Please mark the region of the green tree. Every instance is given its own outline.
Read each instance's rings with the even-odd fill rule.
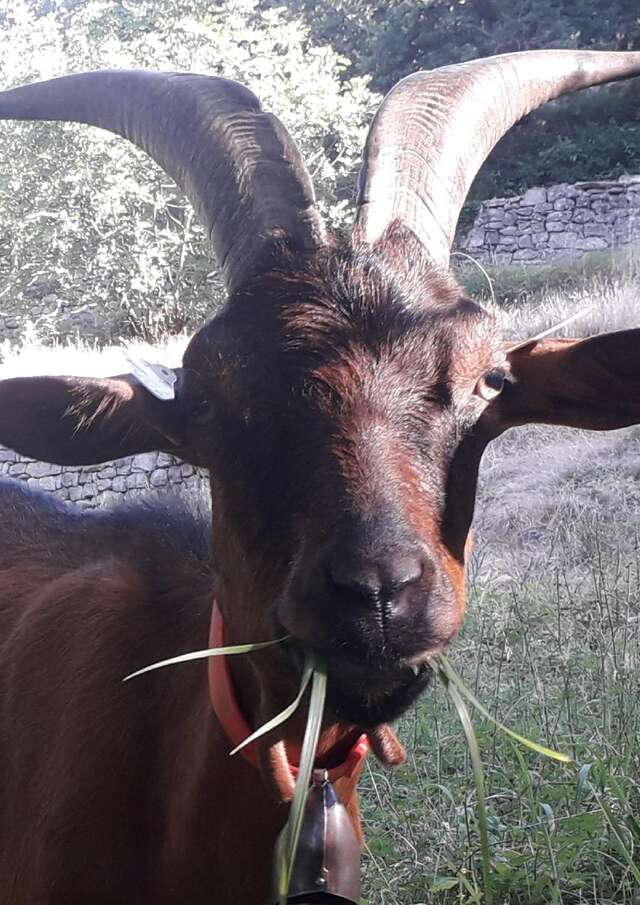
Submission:
[[[166,328],[192,327],[212,312],[222,292],[209,248],[185,198],[153,162],[121,139],[87,126],[0,123],[0,205],[3,213],[0,229],[0,275],[2,290],[29,309],[38,293],[49,299],[41,326],[52,323],[56,309],[90,305],[87,315],[108,305],[114,312],[114,333],[138,332],[152,335]],[[279,115],[300,144],[315,181],[322,209],[331,224],[340,227],[350,215],[353,181],[368,122],[377,100],[361,77],[343,78],[347,63],[333,48],[315,45],[304,22],[275,9],[261,10],[253,0],[231,0],[218,8],[203,0],[117,0],[0,0],[0,18],[5,52],[0,60],[0,80],[4,87],[84,69],[141,67],[202,72],[237,79],[256,92],[266,108]]]
[[[407,0],[288,0],[288,9],[306,17],[315,41],[328,42],[352,61],[344,76],[368,75],[375,90],[386,92],[401,78],[411,72],[498,53],[556,47],[623,50],[640,48],[640,9],[636,0],[611,0],[605,5],[599,0],[432,0],[425,2]],[[610,89],[598,89],[559,101],[533,114],[509,134],[491,155],[472,190],[471,199],[516,193],[534,184],[616,176],[624,172],[640,172],[640,128],[636,86],[616,86]]]

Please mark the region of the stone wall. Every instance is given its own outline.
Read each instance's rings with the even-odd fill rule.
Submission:
[[[581,257],[585,252],[622,246],[640,238],[640,177],[624,177],[617,181],[600,181],[532,188],[520,196],[483,202],[472,227],[457,245],[458,249],[481,259],[502,263],[542,262],[564,257]]]
[[[71,502],[82,508],[95,508],[99,506],[112,505],[145,491],[159,491],[186,487],[196,489],[201,487],[205,479],[204,473],[163,453],[146,453],[98,465],[76,467],[53,465],[26,458],[10,450],[0,447],[0,477],[9,477],[25,482],[30,486],[52,493],[60,499]]]
[[[123,323],[121,314],[119,319],[113,308],[94,301],[75,302],[63,297],[56,281],[44,278],[34,281],[20,292],[4,291],[4,298],[0,302],[0,340],[18,341],[23,335],[27,324],[31,324],[40,337],[50,337],[62,342],[76,340],[79,336],[88,341],[113,341],[122,330]]]

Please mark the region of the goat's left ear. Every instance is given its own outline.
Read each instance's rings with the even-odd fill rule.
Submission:
[[[510,374],[502,392],[486,414],[500,431],[515,425],[533,422],[562,425],[595,430],[609,430],[640,423],[640,328],[581,339],[546,339],[519,346],[507,352]]]
[[[94,464],[142,452],[161,450],[183,454],[183,418],[177,399],[159,399],[131,373],[107,378],[48,377],[14,378],[0,381],[0,444],[32,458],[64,465],[79,465]]]

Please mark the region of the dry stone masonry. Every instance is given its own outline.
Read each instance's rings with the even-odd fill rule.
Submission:
[[[141,493],[152,491],[158,492],[175,490],[178,484],[180,488],[199,489],[204,482],[204,475],[190,465],[182,463],[165,453],[146,453],[98,465],[75,467],[48,464],[23,457],[12,451],[0,447],[0,477],[8,477],[26,482],[30,486],[52,493],[60,499],[71,502],[82,508],[93,508],[114,504]]]
[[[27,328],[32,329],[41,337],[55,337],[57,341],[73,341],[80,337],[86,340],[109,341],[115,339],[122,328],[122,313],[116,310],[115,306],[94,301],[75,301],[65,298],[56,279],[43,276],[33,279],[25,286],[20,288],[4,285],[0,275],[0,340],[19,341]]]
[[[617,181],[600,181],[532,188],[520,196],[483,202],[472,228],[458,245],[458,249],[479,258],[500,263],[530,263],[543,262],[563,257],[581,257],[585,252],[622,246],[640,238],[640,177],[623,177]]]

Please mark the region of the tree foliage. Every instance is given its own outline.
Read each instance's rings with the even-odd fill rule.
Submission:
[[[633,0],[530,0],[358,0],[287,0],[289,9],[307,18],[315,41],[328,42],[352,61],[344,75],[368,75],[375,90],[386,92],[402,77],[412,72],[499,53],[542,48],[640,49],[640,6]],[[472,199],[517,193],[532,185],[584,179],[615,177],[625,172],[640,172],[640,111],[637,83],[591,91],[553,103],[527,118],[498,145],[473,188]]]
[[[224,75],[247,84],[293,133],[314,176],[322,209],[331,224],[340,227],[351,217],[354,182],[367,126],[380,95],[408,72],[500,52],[543,47],[640,48],[640,14],[636,0],[578,0],[224,0],[0,0],[0,27],[3,39],[0,76],[3,87],[89,68],[132,67],[185,70]],[[214,308],[222,292],[209,248],[183,196],[154,164],[120,139],[87,127],[0,123],[0,202],[3,214],[0,230],[0,317],[8,297],[30,312],[38,308],[41,329],[86,306],[87,332],[107,305],[114,333],[155,333],[164,328],[192,327]],[[546,106],[508,134],[482,170],[471,195],[476,198],[516,193],[531,185],[640,172],[640,110],[635,82],[589,92]]]
[[[114,331],[153,334],[162,329],[195,326],[215,305],[221,293],[211,252],[185,198],[155,164],[121,139],[96,129],[60,124],[21,124],[0,123],[0,205],[3,213],[0,231],[0,275],[7,295],[42,295],[51,300],[45,322],[63,305],[71,309],[89,304],[88,319],[106,304],[115,310]],[[279,115],[300,145],[319,192],[320,206],[331,224],[341,226],[349,215],[354,176],[368,122],[377,100],[360,77],[344,77],[347,62],[333,49],[313,43],[305,23],[276,9],[259,9],[253,0],[230,0],[219,8],[200,0],[0,0],[0,16],[4,53],[0,61],[1,84],[5,87],[85,69],[141,67],[201,72],[237,79],[256,92],[266,108]]]

